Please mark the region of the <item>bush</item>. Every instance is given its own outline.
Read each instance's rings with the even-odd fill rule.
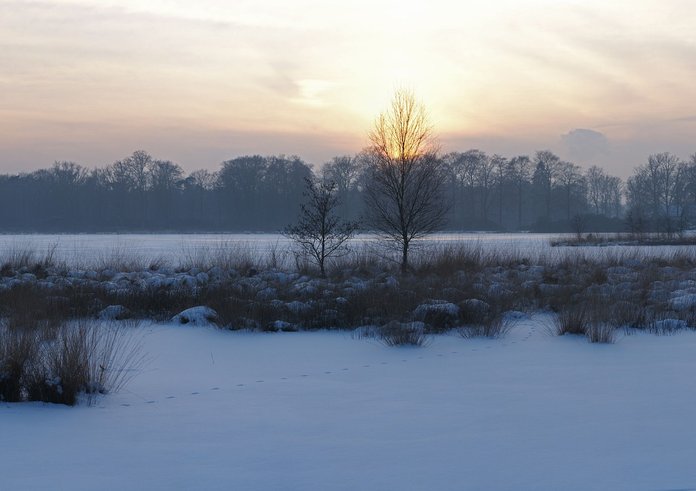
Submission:
[[[72,405],[76,404],[80,395],[86,395],[90,403],[94,394],[103,394],[121,389],[143,362],[140,345],[130,332],[115,324],[107,325],[80,321],[60,324],[57,328],[33,327],[24,329],[3,325],[0,330],[0,399],[6,402],[39,401]]]
[[[377,339],[388,347],[401,346],[423,346],[428,343],[429,339],[425,331],[423,322],[401,323],[397,321],[392,321],[382,326],[364,326],[357,329],[353,332],[353,337],[360,339]]]
[[[491,338],[502,338],[508,333],[512,326],[512,321],[506,317],[500,315],[483,319],[480,323],[470,325],[459,328],[459,334],[466,339],[480,337]]]
[[[615,339],[616,327],[612,323],[597,321],[593,321],[588,324],[585,334],[590,343],[607,343],[609,344],[614,343]]]
[[[428,338],[424,331],[424,326],[420,323],[411,323],[403,324],[396,321],[392,321],[380,327],[378,332],[379,338],[385,345],[390,347],[397,346],[424,346],[427,342]]]
[[[646,326],[648,332],[658,335],[671,335],[675,334],[679,331],[687,328],[687,322],[683,320],[670,317],[665,315],[661,315],[647,321]]]
[[[586,308],[584,305],[578,306],[573,305],[563,308],[558,313],[554,321],[556,335],[564,335],[568,334],[577,335],[585,335],[588,329],[589,321],[589,316]]]
[[[436,333],[441,333],[453,327],[457,324],[459,318],[460,310],[458,306],[448,302],[440,300],[431,300],[426,303],[420,304],[414,311],[414,318],[418,321],[422,321],[428,326],[430,331]]]
[[[35,333],[11,329],[4,324],[0,333],[0,401],[14,402],[22,400],[24,385],[26,381],[27,370],[30,362],[36,359],[38,348],[38,339]]]

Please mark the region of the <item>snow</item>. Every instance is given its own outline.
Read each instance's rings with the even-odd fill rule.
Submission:
[[[197,306],[184,310],[172,318],[171,321],[176,324],[180,324],[198,326],[207,326],[215,323],[218,317],[217,312],[211,308],[204,306]]]
[[[0,234],[0,259],[4,253],[29,249],[34,250],[38,258],[51,249],[56,260],[65,261],[71,265],[95,266],[101,263],[109,264],[114,260],[133,260],[147,267],[149,262],[162,262],[176,264],[193,260],[212,263],[217,256],[235,252],[252,257],[266,257],[275,251],[292,265],[292,254],[281,254],[291,248],[290,240],[279,234],[249,233],[243,234],[219,233],[215,234]],[[605,256],[609,254],[624,255],[627,262],[632,252],[648,257],[668,257],[677,252],[693,250],[692,246],[659,246],[651,247],[629,246],[594,247],[590,246],[568,247],[551,247],[549,241],[563,237],[573,238],[573,234],[479,233],[443,233],[432,235],[425,239],[413,243],[413,254],[417,255],[424,245],[468,244],[487,252],[501,252],[507,254],[523,254],[532,258],[562,258],[568,254]],[[379,238],[371,234],[360,234],[350,242],[359,250],[364,247],[371,247],[379,242]],[[638,258],[635,266],[640,265],[642,259]],[[537,274],[536,270],[530,268],[531,274]]]
[[[436,336],[426,348],[387,348],[375,340],[357,339],[343,332],[280,333],[268,334],[223,331],[208,327],[150,325],[139,328],[151,362],[125,391],[98,399],[97,406],[71,408],[33,403],[0,405],[0,430],[4,443],[0,463],[3,489],[116,490],[120,489],[387,490],[664,490],[696,487],[694,407],[696,403],[696,332],[681,332],[673,336],[621,335],[614,345],[593,345],[573,336],[553,337],[546,333],[547,317],[522,318],[506,338],[499,340],[468,340],[455,336]]]
[[[436,314],[441,314],[455,318],[459,315],[460,309],[457,305],[443,300],[434,300],[430,302],[418,305],[414,312],[414,317],[417,319],[422,320],[429,315]]]
[[[670,305],[672,309],[678,311],[682,311],[692,309],[696,306],[696,294],[690,293],[685,293],[681,295],[675,296],[670,300]]]

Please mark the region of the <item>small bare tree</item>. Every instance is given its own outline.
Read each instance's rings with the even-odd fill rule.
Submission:
[[[446,176],[445,164],[437,155],[438,148],[424,106],[416,101],[412,93],[404,90],[397,90],[388,110],[380,115],[370,135],[371,145],[368,150],[368,178],[366,190],[367,217],[371,226],[401,248],[403,272],[409,269],[408,252],[412,241],[438,230],[444,223],[449,206],[442,193]]]
[[[298,223],[285,229],[283,234],[298,244],[303,252],[312,258],[319,267],[322,277],[325,276],[325,267],[327,258],[340,256],[347,253],[346,243],[355,233],[358,227],[358,223],[344,220],[337,216],[336,211],[340,203],[337,193],[337,187],[335,181],[324,181],[317,184],[310,179],[306,179],[305,201],[301,206],[301,211]]]
[[[570,226],[572,231],[576,234],[576,238],[578,242],[582,241],[582,236],[585,231],[587,227],[588,219],[586,215],[580,214],[575,214],[569,221]]]

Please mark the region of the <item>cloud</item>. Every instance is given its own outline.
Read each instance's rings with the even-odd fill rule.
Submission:
[[[599,157],[606,157],[610,152],[610,144],[608,139],[603,133],[589,129],[578,128],[572,130],[568,133],[561,136],[561,140],[565,150],[572,160],[582,163],[589,163]]]

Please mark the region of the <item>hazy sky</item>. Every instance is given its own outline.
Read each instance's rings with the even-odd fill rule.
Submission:
[[[366,135],[376,115],[387,105],[395,87],[410,87],[427,106],[445,151],[473,148],[510,155],[547,147],[576,162],[605,164],[613,173],[625,175],[652,152],[671,151],[685,158],[696,151],[696,3],[692,0],[526,0],[445,1],[365,0],[335,1],[285,0],[118,0],[0,1],[0,173],[48,166],[54,160],[74,160],[89,166],[107,164],[142,147],[159,158],[173,159],[186,169],[217,168],[220,161],[242,154],[296,153],[315,165],[337,154],[358,152],[366,143]]]

